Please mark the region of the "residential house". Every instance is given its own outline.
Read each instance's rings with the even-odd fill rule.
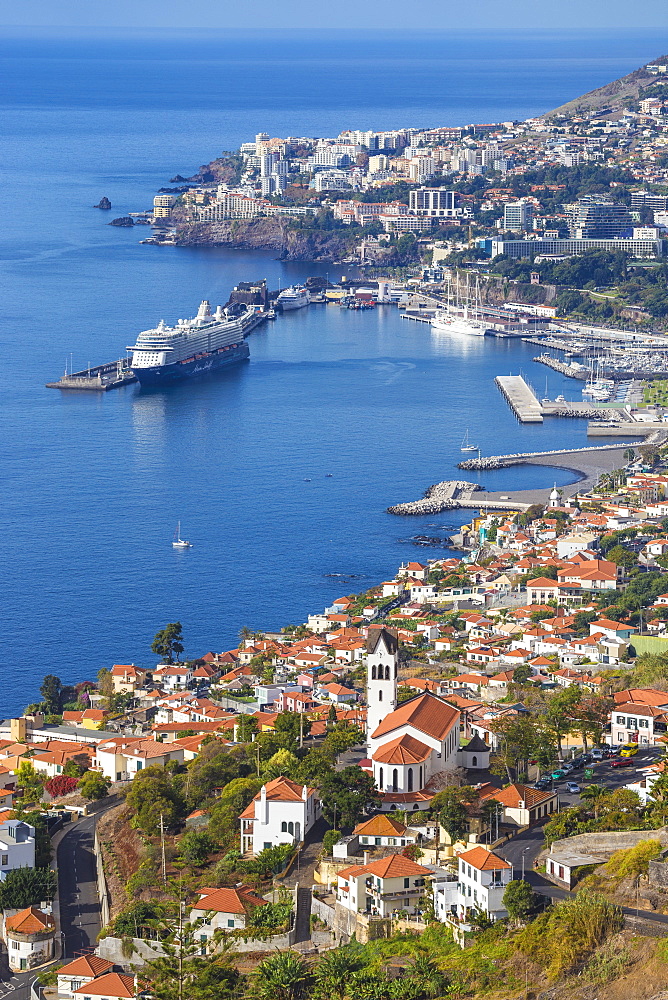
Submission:
[[[315,789],[294,782],[282,776],[266,783],[240,816],[242,853],[250,850],[256,856],[264,849],[284,844],[300,844],[321,815],[321,804]]]
[[[4,934],[10,971],[14,972],[27,971],[44,965],[54,957],[56,927],[53,915],[33,906],[5,916],[4,923]]]
[[[378,814],[370,819],[360,823],[353,829],[353,836],[357,837],[360,845],[364,847],[403,847],[417,842],[418,838],[416,831],[412,830],[405,825],[385,814]]]
[[[75,959],[57,969],[57,988],[58,996],[71,997],[74,990],[76,990],[113,969],[113,963],[94,954],[88,954]]]
[[[16,819],[11,819],[0,824],[0,881],[4,881],[9,871],[26,867],[35,868],[35,828],[27,822]]]
[[[253,911],[259,907],[267,905],[267,901],[247,887],[239,886],[235,888],[216,888],[199,890],[200,900],[190,909],[189,922],[203,921],[196,932],[204,951],[217,931],[226,931],[246,928],[248,920]]]
[[[530,826],[558,810],[559,806],[558,794],[554,791],[541,791],[522,784],[514,783],[500,790],[487,784],[479,790],[479,797],[481,801],[494,800],[501,805],[505,822],[520,827]]]
[[[459,881],[457,907],[458,915],[461,920],[466,920],[470,913],[480,911],[493,921],[505,918],[508,914],[503,904],[503,897],[508,884],[513,878],[513,867],[504,859],[481,846],[477,846],[459,855],[458,860],[458,871]]]
[[[352,912],[388,917],[401,910],[409,914],[413,914],[423,909],[425,892],[431,877],[430,870],[399,854],[392,854],[386,857],[361,865],[352,866],[339,871],[337,875],[336,905]]]
[[[76,1000],[132,1000],[137,997],[135,976],[110,972],[100,976],[72,991],[72,997]]]

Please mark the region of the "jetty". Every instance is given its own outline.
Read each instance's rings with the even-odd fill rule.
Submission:
[[[84,370],[70,373],[66,372],[58,381],[46,383],[46,387],[67,390],[106,391],[136,382],[137,379],[130,367],[130,358],[126,358],[108,363],[90,367]]]
[[[617,446],[605,445],[591,446],[567,450],[555,450],[514,454],[468,459],[458,463],[458,468],[466,470],[492,470],[525,463],[552,465],[561,465],[568,468],[577,468],[575,456],[593,455],[600,453],[620,452],[631,447],[645,444],[644,439],[639,439]],[[560,460],[568,456],[569,463],[564,465]],[[540,459],[549,459],[542,463]]]
[[[506,399],[519,421],[523,423],[543,423],[543,414],[541,405],[534,393],[523,377],[510,375],[511,376],[499,376],[495,378],[495,382]]]
[[[443,481],[429,487],[425,492],[424,498],[417,501],[402,503],[388,507],[386,512],[401,516],[437,514],[447,510],[463,508],[480,508],[524,511],[530,503],[522,503],[504,502],[499,499],[491,499],[479,500],[473,495],[482,489],[478,484],[462,481]]]

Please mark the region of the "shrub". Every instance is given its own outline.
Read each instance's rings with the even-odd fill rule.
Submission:
[[[53,798],[57,798],[69,794],[77,788],[78,783],[78,779],[74,777],[61,774],[49,779],[45,784],[45,789]]]

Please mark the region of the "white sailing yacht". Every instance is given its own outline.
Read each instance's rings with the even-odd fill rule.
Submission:
[[[183,549],[187,548],[192,547],[192,543],[186,540],[181,539],[180,534],[180,521],[178,521],[173,540],[172,544],[174,548]]]
[[[480,291],[477,276],[476,280],[475,297],[471,308],[471,301],[469,277],[468,272],[466,276],[465,295],[463,307],[460,312],[453,310],[450,291],[450,285],[448,281],[448,301],[446,309],[436,311],[430,327],[436,331],[473,336],[485,336],[489,328],[487,323],[481,318],[482,312]],[[459,279],[457,275],[456,295],[457,301],[455,306],[459,306]]]
[[[478,450],[478,445],[470,444],[469,439],[469,432],[468,428],[467,428],[461,447],[461,452],[474,452]]]

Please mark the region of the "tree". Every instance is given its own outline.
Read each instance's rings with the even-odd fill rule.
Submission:
[[[40,689],[40,693],[43,699],[44,711],[48,714],[59,714],[62,710],[63,686],[60,678],[52,674],[47,674],[44,678]]]
[[[638,555],[622,545],[615,545],[606,553],[606,559],[629,570],[638,564]]]
[[[96,771],[90,770],[80,780],[78,786],[79,793],[85,798],[92,800],[98,800],[107,796],[111,782],[109,778]]]
[[[211,1000],[212,996],[219,1000],[228,1000],[237,995],[241,977],[231,964],[226,952],[210,956],[202,954],[202,945],[198,933],[203,925],[203,920],[191,922],[161,920],[157,927],[164,955],[145,963],[140,972],[141,987],[155,1000]],[[220,944],[221,934],[217,931],[210,940],[215,947]],[[179,897],[178,904],[181,913],[185,904]]]
[[[310,724],[307,720],[301,719],[301,713],[285,711],[280,713],[277,717],[274,726],[274,733],[279,739],[281,746],[290,750],[295,748],[298,744],[300,740],[300,734],[305,735],[310,729]]]
[[[176,657],[176,662],[179,662],[179,657],[184,649],[182,631],[182,626],[180,622],[168,623],[163,629],[157,632],[151,646],[152,651],[157,655],[161,657],[162,661],[171,665]]]
[[[324,1000],[328,998],[336,998],[340,1000],[347,995],[349,980],[350,976],[362,968],[367,964],[362,947],[355,940],[348,944],[323,954],[319,961],[315,971],[316,982],[315,989],[315,996]]]
[[[656,839],[647,839],[641,841],[629,848],[615,851],[605,866],[606,873],[620,881],[624,878],[632,878],[637,879],[648,874],[649,862],[659,857],[663,850],[661,842]]]
[[[280,776],[284,776],[294,780],[299,768],[299,760],[292,752],[286,749],[280,749],[268,761],[262,773],[262,777],[264,781],[272,780]]]
[[[597,784],[590,784],[581,790],[580,796],[580,800],[592,807],[594,814],[594,819],[597,820],[602,803],[608,797],[609,793],[608,789],[601,785]]]
[[[241,714],[238,718],[236,725],[236,740],[241,743],[250,743],[258,733],[258,722],[253,716],[246,714]]]
[[[215,842],[211,836],[204,830],[189,830],[184,834],[179,843],[179,854],[182,860],[188,865],[199,867],[205,864],[208,859],[210,854],[215,850],[216,846]]]
[[[44,785],[44,778],[37,772],[32,764],[27,760],[23,760],[20,765],[16,775],[16,782],[21,792],[21,798],[26,802],[38,801],[41,799]]]
[[[529,882],[521,879],[515,879],[508,883],[503,896],[503,904],[511,919],[518,922],[526,920],[534,911],[536,907],[536,896]]]
[[[563,737],[569,733],[573,727],[572,712],[581,697],[581,692],[574,684],[556,693],[549,699],[544,717],[546,726],[555,739],[560,754]]]
[[[8,871],[4,881],[0,883],[0,906],[3,910],[10,909],[23,909],[30,906],[37,905],[42,901],[53,899],[57,888],[57,877],[55,872],[48,868],[19,868]]]
[[[260,1000],[301,1000],[308,995],[312,980],[310,964],[301,956],[290,950],[272,955],[261,962],[254,975],[252,994]]]
[[[340,820],[341,826],[347,828],[354,827],[363,813],[369,808],[380,806],[380,799],[373,777],[357,766],[348,766],[337,772],[331,772],[323,777],[320,786],[320,795],[323,805],[323,814],[330,825],[336,826],[335,819]]]
[[[442,804],[439,813],[439,822],[450,838],[453,844],[464,837],[468,829],[468,812],[460,789],[452,787],[444,790],[438,795]]]
[[[72,793],[77,787],[78,783],[78,779],[74,777],[62,774],[53,777],[46,782],[44,786],[46,790],[54,799]]]
[[[527,683],[528,680],[532,673],[531,668],[526,664],[520,664],[513,670],[513,683],[520,685]]]
[[[324,833],[323,842],[323,853],[329,857],[332,853],[332,848],[340,839],[342,835],[340,830],[332,829]]]
[[[135,824],[147,834],[154,835],[160,831],[161,821],[165,829],[175,829],[185,810],[185,803],[170,773],[156,764],[136,773],[126,798],[126,802],[134,814]]]

